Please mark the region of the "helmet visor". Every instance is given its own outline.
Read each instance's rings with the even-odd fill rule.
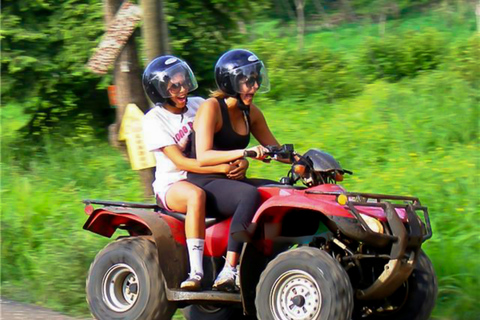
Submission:
[[[152,79],[152,83],[158,91],[160,95],[164,98],[168,98],[176,96],[193,91],[198,88],[198,85],[195,77],[192,71],[186,63],[182,62],[169,67],[162,71],[157,72]]]
[[[257,61],[257,62],[244,66],[234,69],[230,75],[232,84],[234,91],[241,94],[248,93],[254,93],[258,92],[263,93],[270,91],[270,85],[269,80],[266,69],[262,61]]]

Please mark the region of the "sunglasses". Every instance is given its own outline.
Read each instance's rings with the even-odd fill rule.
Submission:
[[[240,82],[241,84],[245,84],[249,89],[253,87],[254,87],[255,83],[257,83],[259,87],[261,85],[263,80],[261,75],[257,75],[259,76],[251,76],[247,78],[242,79]]]
[[[184,82],[178,83],[171,83],[170,87],[168,89],[169,92],[173,94],[177,94],[180,93],[182,87],[187,91],[189,90],[190,86],[188,83]]]

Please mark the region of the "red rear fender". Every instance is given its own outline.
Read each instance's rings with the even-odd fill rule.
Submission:
[[[145,216],[138,216],[139,209],[111,208],[101,208],[94,211],[84,225],[84,229],[98,234],[110,238],[120,226],[129,231],[130,235],[134,236],[141,235],[152,235],[151,226],[144,220]],[[228,234],[231,221],[231,217],[206,229],[205,242],[205,250],[204,254],[207,256],[220,257],[225,254],[228,243]],[[169,229],[169,232],[178,245],[186,246],[185,226],[183,222],[176,219],[170,216],[148,210],[141,210],[147,217],[160,219]],[[185,247],[183,251],[187,251]]]
[[[112,236],[119,227],[125,227],[132,230],[138,230],[139,234],[144,235],[152,234],[146,224],[141,218],[134,214],[126,212],[113,212],[102,208],[94,211],[89,217],[83,227],[83,229],[87,230],[109,238]]]
[[[94,211],[90,216],[83,228],[90,231],[106,237],[111,237],[119,227],[127,230],[132,236],[143,235],[152,235],[151,226],[145,221],[145,217],[152,217],[159,218],[168,225],[169,228],[174,240],[182,245],[186,244],[184,229],[184,223],[172,217],[149,210],[135,209],[115,208],[101,208]],[[138,214],[142,211],[142,215]]]
[[[131,236],[146,235],[152,235],[158,250],[158,255],[161,268],[167,282],[168,288],[175,288],[184,278],[187,271],[187,253],[184,246],[185,242],[183,223],[174,218],[149,210],[134,208],[110,207],[105,207],[96,210],[90,215],[83,228],[93,232],[107,237],[111,237],[118,227],[123,227],[129,231]]]

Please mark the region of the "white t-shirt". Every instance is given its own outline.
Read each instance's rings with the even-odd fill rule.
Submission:
[[[160,106],[153,107],[143,118],[143,127],[144,141],[148,151],[153,151],[156,159],[156,167],[155,180],[153,183],[153,188],[156,194],[161,198],[165,206],[165,195],[169,187],[175,182],[186,179],[186,171],[177,169],[174,163],[163,153],[162,148],[172,145],[177,145],[182,152],[184,152],[193,129],[193,121],[198,108],[205,100],[200,97],[189,97],[187,103],[187,111],[182,114],[175,114]]]

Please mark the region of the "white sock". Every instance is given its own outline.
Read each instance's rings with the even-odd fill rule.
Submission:
[[[187,244],[190,263],[190,274],[192,275],[196,273],[203,275],[203,263],[204,243],[204,239],[192,238],[187,239]]]
[[[229,269],[233,271],[236,271],[236,267],[234,267],[226,260],[224,265],[224,269]]]

